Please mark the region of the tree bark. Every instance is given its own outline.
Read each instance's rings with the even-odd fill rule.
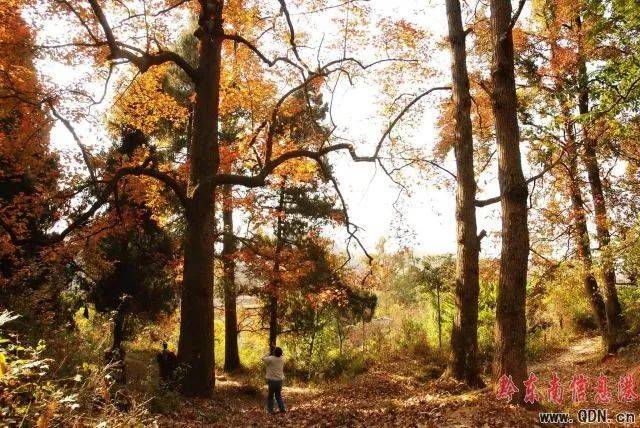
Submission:
[[[574,127],[567,106],[561,107],[564,122],[566,143],[566,152],[568,160],[567,171],[568,188],[572,209],[571,213],[574,226],[574,240],[583,269],[583,281],[585,292],[588,298],[595,319],[602,336],[603,342],[608,350],[610,343],[610,337],[608,333],[605,304],[593,272],[593,267],[590,241],[581,188],[578,179],[577,156],[576,141]]]
[[[280,191],[277,225],[276,226],[276,247],[274,255],[274,266],[273,273],[274,277],[272,283],[269,307],[269,348],[274,349],[277,344],[277,337],[279,333],[278,318],[278,295],[280,283],[280,258],[283,246],[283,225],[285,213],[285,207],[284,192],[286,179],[283,179]]]
[[[125,336],[125,323],[130,309],[129,305],[131,297],[125,295],[122,297],[118,306],[114,312],[113,321],[113,342],[111,347],[105,352],[105,358],[107,365],[107,369],[116,384],[125,385],[126,381],[125,350],[122,346]]]
[[[614,352],[628,341],[626,330],[627,324],[622,313],[622,309],[617,295],[615,267],[611,255],[608,250],[611,238],[607,208],[600,173],[595,140],[590,137],[587,127],[583,125],[583,143],[582,160],[587,172],[591,194],[594,206],[596,233],[602,256],[602,275],[606,297],[605,306],[610,339],[607,347],[608,352]],[[584,115],[589,113],[589,94],[587,68],[584,56],[580,51],[578,73],[579,94],[578,98],[579,114]],[[579,17],[576,24],[581,32],[581,21]]]
[[[200,27],[197,33],[200,40],[199,53],[198,80],[196,84],[193,131],[189,162],[190,169],[188,186],[189,202],[186,212],[186,229],[180,332],[178,357],[183,369],[182,390],[186,395],[211,396],[215,381],[214,374],[213,293],[214,277],[213,273],[214,241],[214,187],[212,177],[217,171],[219,166],[218,135],[218,119],[221,61],[221,47],[223,39],[222,22],[222,5],[214,0],[207,0],[203,4],[200,16]]]
[[[495,118],[496,139],[499,152],[499,184],[501,197],[502,219],[502,243],[500,269],[497,298],[494,367],[494,374],[497,378],[503,375],[511,376],[519,391],[515,397],[515,402],[523,403],[524,393],[523,381],[526,377],[526,357],[525,353],[526,325],[525,307],[529,243],[529,234],[527,220],[527,204],[528,188],[522,172],[518,122],[517,117],[517,98],[515,86],[513,41],[511,23],[512,6],[510,0],[490,0],[491,30],[493,48],[492,83],[492,106]]]
[[[453,95],[455,110],[455,152],[457,171],[456,211],[457,231],[457,247],[455,293],[455,300],[457,311],[454,317],[451,335],[451,354],[447,374],[474,387],[479,387],[484,385],[478,373],[477,350],[478,352],[477,335],[479,281],[479,241],[477,237],[476,210],[475,206],[476,188],[474,169],[470,87],[467,69],[466,58],[465,32],[463,27],[459,0],[446,0],[446,5],[449,33]],[[438,306],[439,324],[440,330],[440,310]]]
[[[122,348],[122,343],[124,340],[124,329],[126,314],[125,310],[121,307],[118,307],[115,312],[113,319],[113,341],[111,349],[114,350]]]
[[[437,307],[437,312],[438,334],[438,339],[439,349],[442,349],[442,316],[441,311],[440,290],[440,285],[438,284],[436,289]]]
[[[239,369],[241,365],[239,356],[238,339],[237,312],[237,292],[235,278],[235,271],[236,265],[235,261],[236,243],[234,236],[232,186],[227,184],[221,186],[223,203],[223,222],[224,230],[222,256],[223,268],[224,294],[225,318],[225,355],[224,370],[228,372]]]

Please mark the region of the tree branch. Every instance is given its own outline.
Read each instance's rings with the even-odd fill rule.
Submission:
[[[199,77],[197,71],[182,57],[175,52],[167,51],[162,51],[155,54],[150,54],[142,51],[134,47],[125,45],[117,41],[102,8],[97,0],[89,0],[92,9],[105,35],[110,51],[110,55],[109,59],[126,59],[135,65],[141,72],[145,72],[152,66],[156,66],[170,61],[179,67],[189,76],[192,81],[197,82]],[[136,55],[133,51],[140,52]]]
[[[290,36],[290,44],[297,60],[307,69],[309,68],[305,63],[300,57],[295,39],[295,33],[293,24],[286,4],[285,0],[279,0],[281,7],[281,11],[284,15],[286,19],[289,30]]]
[[[123,176],[127,175],[140,176],[146,176],[154,178],[160,181],[173,191],[176,196],[185,210],[189,209],[189,200],[186,191],[185,186],[173,177],[166,173],[151,168],[147,168],[143,166],[138,166],[136,167],[126,167],[118,170]]]
[[[288,58],[284,57],[277,57],[273,59],[269,59],[265,54],[261,52],[259,48],[254,44],[245,38],[238,34],[223,34],[223,39],[233,41],[239,43],[245,46],[255,53],[260,59],[270,67],[272,67],[279,62],[283,62],[291,65],[301,71],[305,69]]]
[[[562,162],[564,154],[566,153],[566,150],[563,150],[562,154],[553,162],[545,167],[542,171],[535,175],[527,179],[525,182],[527,185],[537,180],[543,176]],[[502,194],[498,196],[482,200],[475,200],[475,207],[484,207],[495,203],[500,202]]]
[[[103,205],[107,203],[111,194],[115,191],[120,180],[126,176],[132,175],[137,176],[145,175],[155,178],[163,182],[174,191],[186,210],[188,210],[188,200],[183,186],[171,176],[162,172],[142,166],[128,167],[119,169],[107,183],[105,187],[91,206],[83,213],[77,217],[62,231],[54,235],[50,235],[43,238],[21,238],[15,230],[4,220],[0,217],[0,227],[5,230],[14,245],[21,245],[30,244],[38,246],[44,246],[56,244],[62,241],[72,232],[79,227],[83,226]]]
[[[527,0],[520,0],[519,3],[518,8],[515,13],[512,17],[509,25],[505,31],[500,38],[500,41],[505,41],[510,31],[511,33],[525,5],[526,1]]]
[[[90,178],[92,183],[94,187],[97,187],[97,180],[91,156],[88,150],[79,137],[71,123],[59,113],[50,100],[45,100],[50,109],[53,115],[62,123],[72,136],[80,150],[85,164],[89,172]]]

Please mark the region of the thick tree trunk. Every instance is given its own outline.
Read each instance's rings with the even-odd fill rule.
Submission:
[[[223,206],[223,221],[224,231],[222,255],[223,268],[225,319],[225,354],[224,371],[233,371],[240,368],[240,362],[238,344],[237,311],[237,293],[235,279],[235,263],[234,254],[236,250],[236,245],[233,226],[233,210],[232,185],[223,185],[221,188],[222,192]]]
[[[474,387],[484,385],[478,374],[477,349],[477,333],[479,278],[479,241],[477,235],[475,200],[476,194],[476,185],[474,173],[473,144],[470,88],[466,62],[466,47],[459,0],[446,0],[446,8],[448,21],[453,89],[453,100],[455,108],[455,149],[457,172],[456,216],[457,226],[457,248],[455,294],[455,300],[457,311],[454,318],[451,335],[451,354],[447,374]]]
[[[212,393],[215,381],[214,374],[213,290],[214,222],[214,187],[211,177],[218,169],[219,163],[218,140],[218,119],[222,33],[221,5],[213,0],[209,0],[203,3],[198,34],[200,40],[199,53],[199,78],[196,87],[193,130],[189,162],[190,170],[188,193],[190,198],[186,214],[187,228],[186,232],[179,346],[178,358],[183,368],[182,390],[186,395],[208,396]]]
[[[590,241],[581,188],[578,180],[577,153],[574,126],[570,119],[570,115],[566,107],[562,107],[563,118],[565,125],[566,150],[568,162],[567,171],[568,188],[572,209],[571,213],[574,226],[574,238],[579,258],[583,266],[583,281],[585,292],[589,300],[593,314],[602,336],[603,342],[608,349],[610,345],[610,337],[608,333],[605,305],[593,272],[593,267]]]
[[[591,195],[594,206],[596,233],[602,256],[602,274],[606,298],[605,305],[610,338],[608,352],[614,352],[628,341],[626,333],[626,321],[622,313],[622,309],[617,295],[615,267],[611,255],[608,250],[611,237],[606,202],[600,175],[600,169],[597,157],[595,140],[590,138],[587,127],[583,127],[583,145],[582,160],[586,169],[590,186]],[[579,67],[579,85],[580,89],[578,102],[580,115],[589,114],[589,99],[588,78],[586,64],[582,55]]]
[[[285,205],[284,194],[286,178],[281,185],[279,203],[279,213],[276,228],[276,247],[274,255],[274,262],[273,279],[269,305],[269,348],[272,349],[276,347],[277,343],[277,337],[279,333],[278,318],[278,295],[280,283],[280,272],[281,254],[283,246],[283,228],[285,212]]]
[[[499,182],[501,197],[502,219],[502,242],[500,272],[497,295],[494,374],[497,378],[503,375],[511,376],[519,391],[514,399],[522,404],[524,396],[523,382],[526,377],[526,357],[525,353],[526,323],[525,308],[529,242],[529,236],[527,220],[527,204],[528,188],[522,172],[518,122],[517,117],[517,97],[515,87],[513,41],[512,37],[511,20],[512,9],[510,0],[490,0],[493,53],[492,80],[492,105],[495,118],[496,139],[499,152]]]

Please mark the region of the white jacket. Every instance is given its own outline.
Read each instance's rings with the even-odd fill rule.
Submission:
[[[284,360],[282,357],[278,357],[269,355],[261,358],[266,367],[266,380],[284,380]]]

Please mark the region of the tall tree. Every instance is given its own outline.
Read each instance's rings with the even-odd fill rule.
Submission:
[[[626,324],[617,292],[615,266],[610,249],[611,236],[607,206],[601,178],[601,171],[597,155],[597,141],[593,138],[588,121],[582,126],[582,160],[586,169],[594,210],[596,233],[601,252],[602,274],[606,298],[605,303],[608,332],[607,348],[608,352],[614,352],[621,346],[627,343]],[[585,49],[585,37],[582,25],[582,18],[579,11],[575,22],[578,35],[578,101],[579,113],[585,116],[590,113],[589,102],[589,77],[587,71],[587,61]]]
[[[499,168],[498,174],[502,214],[502,240],[500,272],[497,294],[494,375],[498,377],[504,375],[511,376],[516,385],[521,385],[526,378],[526,356],[525,352],[526,326],[525,308],[529,243],[527,203],[528,189],[523,173],[521,162],[520,137],[517,113],[518,102],[515,85],[512,9],[510,0],[490,0],[491,39],[493,48],[492,81],[492,105],[494,114]],[[524,388],[520,387],[516,400],[522,402],[524,395]]]
[[[222,186],[222,200],[223,230],[224,230],[222,255],[223,271],[224,272],[223,279],[225,326],[225,343],[224,366],[224,371],[233,371],[239,369],[241,364],[239,355],[238,340],[237,304],[236,271],[236,263],[235,259],[236,245],[236,239],[234,235],[233,208],[233,203],[232,186],[228,184]]]
[[[575,133],[575,126],[570,117],[568,106],[562,99],[561,112],[565,131],[567,159],[565,163],[566,179],[568,183],[567,190],[571,203],[571,216],[573,223],[573,234],[578,256],[582,264],[583,272],[583,281],[585,292],[590,304],[594,317],[602,335],[603,342],[609,348],[610,342],[604,301],[594,274],[590,240],[585,211],[585,207],[579,177],[577,161],[577,145]]]
[[[278,202],[274,209],[275,221],[273,243],[269,251],[270,272],[267,276],[266,293],[266,316],[268,320],[268,344],[272,349],[277,343],[277,339],[282,330],[282,319],[285,313],[291,310],[287,294],[298,292],[300,277],[305,274],[307,259],[297,253],[304,254],[308,245],[313,245],[313,241],[307,237],[319,235],[321,228],[333,224],[340,219],[342,214],[335,207],[335,198],[325,193],[326,184],[318,180],[300,177],[294,178],[288,175],[282,178],[275,195]],[[291,274],[296,271],[300,272],[298,276]]]
[[[471,116],[471,104],[470,87],[466,61],[466,34],[463,26],[459,0],[446,0],[446,8],[449,32],[455,128],[454,133],[454,144],[457,172],[456,212],[457,230],[457,249],[455,291],[457,311],[454,320],[451,335],[451,354],[448,370],[452,377],[465,382],[471,386],[484,386],[478,372],[477,350],[478,352],[477,331],[479,282],[479,262],[480,240],[477,233],[475,200],[476,196],[476,184],[474,170],[473,134]]]

